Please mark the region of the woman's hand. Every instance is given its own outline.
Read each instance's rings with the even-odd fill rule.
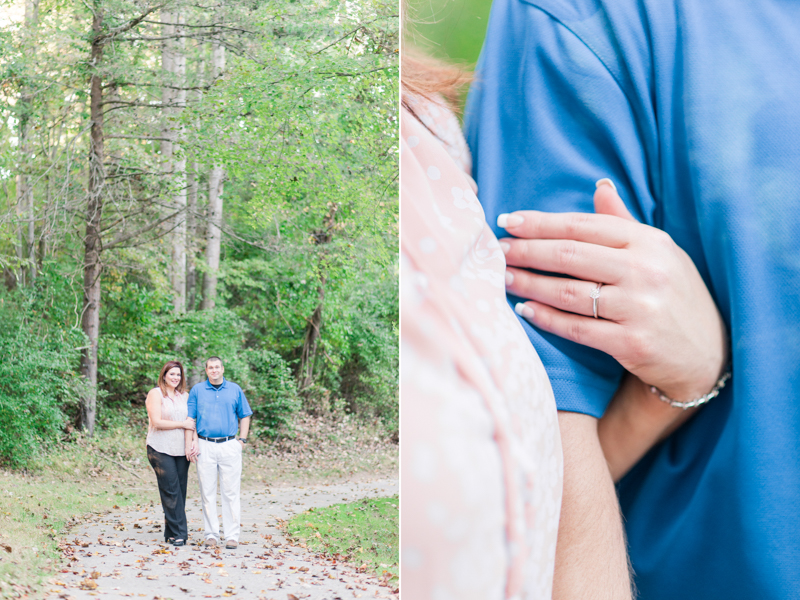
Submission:
[[[506,278],[508,292],[532,300],[517,306],[517,312],[539,328],[575,342],[606,352],[645,383],[656,386],[674,400],[685,401],[702,396],[713,388],[727,362],[727,338],[724,323],[708,290],[691,259],[665,232],[637,222],[628,212],[610,180],[598,181],[594,198],[596,214],[522,211],[498,217],[498,224],[517,238],[500,239],[508,266]],[[593,318],[592,292],[601,284],[597,307],[598,319]],[[533,273],[522,269],[533,269],[569,276],[565,278]]]
[[[188,430],[194,431],[196,428],[196,423],[194,419],[188,418],[186,420],[181,423],[181,428]]]

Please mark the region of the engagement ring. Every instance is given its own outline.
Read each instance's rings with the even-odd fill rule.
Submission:
[[[596,288],[591,291],[590,296],[593,301],[593,315],[596,320],[598,317],[598,303],[600,295],[600,289],[603,284],[602,283],[598,283]]]

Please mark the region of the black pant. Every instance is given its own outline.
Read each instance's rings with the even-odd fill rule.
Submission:
[[[188,532],[185,505],[187,490],[188,471],[190,462],[185,456],[173,456],[156,451],[148,445],[147,450],[148,459],[156,474],[163,509],[165,517],[164,537],[166,542],[171,538],[187,540]]]

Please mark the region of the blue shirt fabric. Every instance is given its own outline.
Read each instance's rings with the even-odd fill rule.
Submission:
[[[196,419],[197,434],[206,437],[225,437],[235,435],[239,428],[238,420],[253,415],[252,411],[242,390],[238,385],[223,378],[222,384],[217,390],[208,380],[198,383],[191,389],[187,402],[189,418]]]
[[[595,180],[611,177],[630,211],[642,222],[664,229],[690,255],[715,299],[731,334],[733,377],[723,392],[679,431],[650,452],[618,485],[637,585],[643,600],[800,598],[800,152],[800,3],[781,0],[495,0],[480,61],[465,113],[465,133],[473,154],[475,179],[490,224],[498,214],[521,209],[591,212]],[[601,416],[619,383],[623,369],[609,356],[538,331],[521,321],[549,372],[559,409]]]

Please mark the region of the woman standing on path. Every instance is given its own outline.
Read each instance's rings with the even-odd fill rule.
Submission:
[[[188,471],[190,462],[185,453],[184,429],[195,430],[194,420],[188,419],[186,383],[184,368],[180,362],[170,360],[162,367],[158,380],[158,385],[148,393],[146,404],[149,420],[149,426],[146,441],[148,459],[155,472],[165,517],[164,539],[176,546],[184,545],[188,537],[187,521],[185,511]]]

